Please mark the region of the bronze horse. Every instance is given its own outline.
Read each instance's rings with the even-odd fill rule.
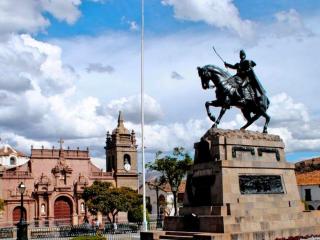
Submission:
[[[271,117],[266,112],[269,106],[269,99],[264,95],[256,97],[252,87],[244,80],[237,76],[231,76],[230,74],[218,67],[213,65],[207,65],[203,67],[198,67],[198,73],[201,79],[202,87],[204,89],[216,88],[215,92],[216,94],[216,100],[206,102],[205,104],[208,116],[214,123],[212,127],[217,127],[226,110],[233,106],[234,106],[240,109],[247,122],[241,129],[246,129],[262,115],[266,120],[263,129],[263,133],[267,133],[267,127]],[[210,113],[210,106],[217,107],[221,107],[220,113],[217,119]],[[210,86],[210,80],[214,84]]]

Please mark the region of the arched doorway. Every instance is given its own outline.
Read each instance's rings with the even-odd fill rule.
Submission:
[[[308,209],[311,210],[315,210],[313,206],[312,205],[308,205]]]
[[[71,200],[67,197],[63,196],[61,196],[57,198],[54,204],[54,215],[55,223],[58,225],[70,225],[72,222],[72,204]]]
[[[21,208],[22,207],[19,206],[15,207],[12,214],[12,218],[13,224],[15,224],[19,222],[21,217]],[[26,222],[27,220],[26,210],[24,207],[23,209],[23,217]]]

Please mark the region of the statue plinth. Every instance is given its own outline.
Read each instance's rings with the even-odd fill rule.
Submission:
[[[286,162],[283,142],[280,136],[249,131],[233,130],[211,129],[195,145],[195,154],[194,165],[188,175],[183,207],[179,212],[179,216],[165,218],[163,235],[179,235],[194,236],[194,239],[230,239],[237,239],[245,236],[251,239],[274,239],[278,237],[285,237],[303,235],[320,234],[320,211],[305,212],[298,190],[293,164]],[[157,239],[162,234],[161,233],[153,234],[153,239]]]

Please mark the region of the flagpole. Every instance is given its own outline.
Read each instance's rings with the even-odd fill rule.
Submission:
[[[145,184],[146,180],[145,171],[145,164],[144,143],[144,0],[141,0],[141,138],[142,158],[142,176],[143,196],[143,231],[147,231],[146,208],[146,188]]]

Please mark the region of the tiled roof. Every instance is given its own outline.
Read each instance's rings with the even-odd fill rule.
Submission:
[[[306,185],[320,185],[320,170],[317,170],[313,171],[300,173],[296,173],[297,185],[303,186]]]
[[[178,189],[178,193],[184,193],[185,191],[186,184],[186,180],[182,180],[182,181]],[[171,192],[171,188],[169,184],[170,183],[166,183],[165,185],[161,187],[163,191],[167,192]],[[153,185],[153,180],[152,180],[147,183]]]
[[[320,164],[320,157],[315,157],[310,159],[309,159],[297,162],[296,164],[295,162],[296,167],[301,166],[306,166],[314,164]]]

